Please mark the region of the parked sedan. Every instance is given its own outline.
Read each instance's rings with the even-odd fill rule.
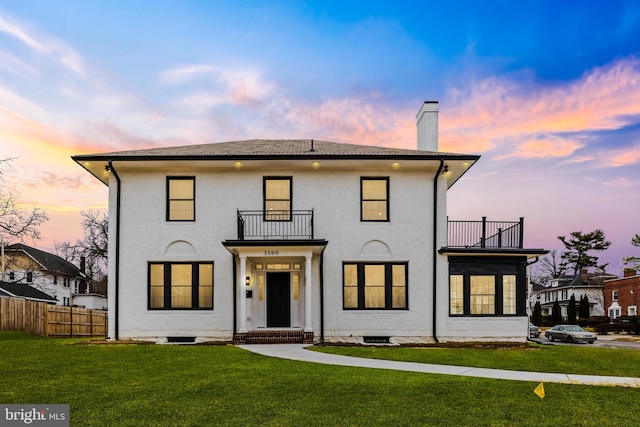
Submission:
[[[529,337],[531,338],[535,338],[539,337],[540,333],[539,327],[530,322],[529,323]]]
[[[577,325],[557,325],[552,328],[545,331],[545,335],[550,341],[554,341],[556,339],[568,342],[587,342],[591,344],[597,340],[596,335],[586,331]]]

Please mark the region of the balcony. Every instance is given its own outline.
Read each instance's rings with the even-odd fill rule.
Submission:
[[[510,221],[487,221],[485,216],[479,221],[466,221],[448,220],[448,242],[447,247],[452,248],[510,249],[523,249],[524,219],[521,217],[518,222]]]
[[[238,240],[314,240],[313,225],[313,210],[272,211],[241,211],[237,210],[237,230]]]

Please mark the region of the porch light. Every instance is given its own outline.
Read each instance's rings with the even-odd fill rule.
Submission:
[[[250,278],[251,277],[247,276],[245,282],[246,286],[250,286]]]

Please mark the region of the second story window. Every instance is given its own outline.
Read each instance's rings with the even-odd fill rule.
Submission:
[[[167,206],[166,217],[167,221],[195,221],[195,177],[167,177]]]
[[[263,185],[264,189],[264,219],[267,221],[291,221],[292,193],[292,177],[264,177],[264,181]]]
[[[361,221],[389,221],[389,177],[361,177]]]
[[[613,290],[612,293],[612,299],[613,301],[617,301],[618,299],[618,290]]]

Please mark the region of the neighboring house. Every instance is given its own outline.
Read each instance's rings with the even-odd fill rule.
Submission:
[[[56,304],[58,301],[53,297],[32,287],[14,283],[9,283],[0,281],[0,297],[5,297],[21,299],[40,302],[44,302],[50,304]]]
[[[528,303],[527,312],[529,316],[533,316],[535,305],[537,302],[541,302],[541,293],[545,288],[545,286],[541,285],[530,280],[529,283],[528,293],[527,300]]]
[[[622,277],[604,281],[604,304],[606,308],[606,313],[611,319],[615,319],[621,316],[637,316],[640,303],[640,275],[637,275],[635,271],[631,271],[625,270],[623,279]]]
[[[59,256],[22,244],[14,244],[4,248],[4,270],[2,274],[4,282],[30,286],[53,297],[58,301],[58,305],[78,305],[75,300],[76,295],[82,295],[82,300],[87,301],[86,295],[91,295],[91,283],[82,270]],[[96,304],[101,308],[106,306],[106,300],[104,296],[99,297]],[[98,296],[93,296],[94,300]]]
[[[139,339],[155,341],[188,341],[281,342],[288,337],[307,342],[368,342],[423,343],[438,341],[525,341],[528,333],[526,306],[526,260],[548,253],[541,249],[523,249],[523,219],[511,222],[473,221],[447,221],[447,191],[480,157],[473,155],[438,152],[438,102],[425,102],[417,116],[417,150],[378,147],[309,140],[251,140],[73,156],[75,161],[109,187],[109,336],[113,339]]]
[[[605,273],[589,273],[588,268],[584,267],[579,275],[572,276],[564,275],[558,278],[550,279],[547,286],[538,291],[543,315],[551,315],[554,304],[557,300],[561,308],[561,314],[565,320],[568,316],[568,308],[570,301],[572,295],[576,302],[576,308],[578,311],[581,298],[585,295],[588,297],[590,308],[590,316],[603,316],[605,312],[604,309],[604,281],[616,277]]]

